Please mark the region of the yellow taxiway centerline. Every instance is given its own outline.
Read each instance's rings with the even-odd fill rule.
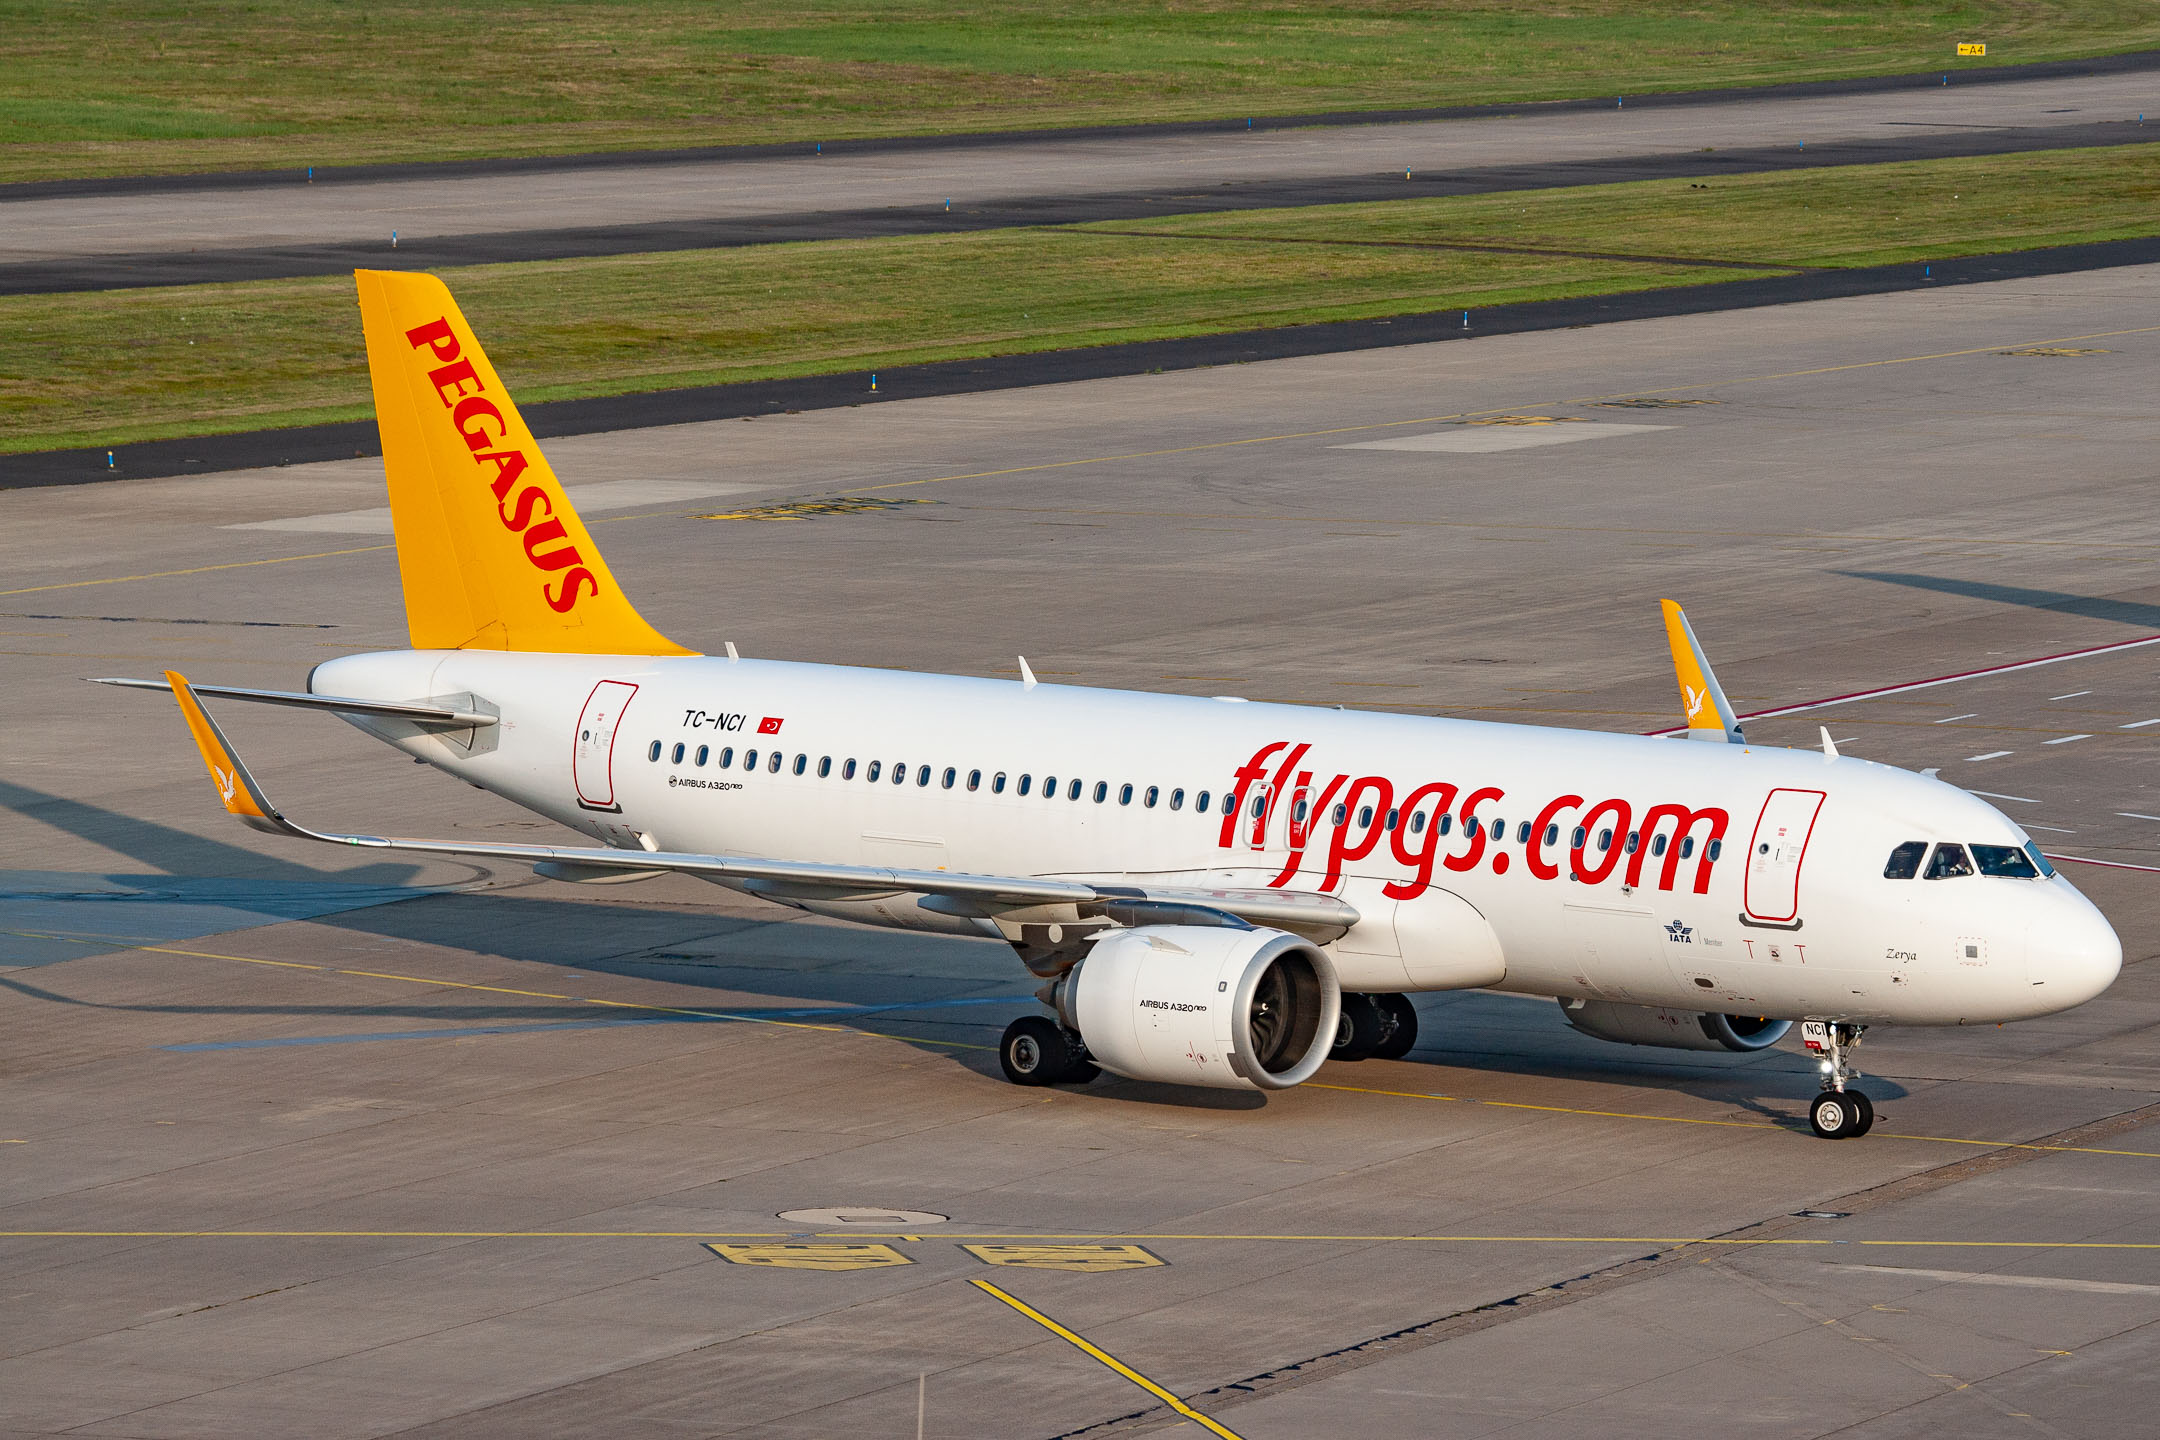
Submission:
[[[888,1241],[1087,1242],[1310,1243],[1314,1244],[1610,1246],[1776,1248],[1828,1247],[2091,1251],[2160,1251],[2160,1242],[1874,1238],[1843,1240],[1834,1238],[1703,1236],[1383,1234],[1280,1234],[1184,1232],[912,1232],[814,1231],[811,1238]],[[797,1240],[806,1232],[712,1232],[640,1230],[298,1230],[196,1228],[163,1230],[29,1229],[0,1230],[0,1239],[230,1239],[450,1239]]]
[[[1764,1122],[1722,1120],[1611,1111],[1463,1097],[1437,1093],[1409,1092],[1309,1082],[1303,1088],[1543,1112],[1728,1128],[1741,1128],[1785,1132],[1792,1127]],[[1880,1132],[1879,1138],[2013,1150],[2110,1155],[2135,1158],[2160,1158],[2160,1152],[2028,1143]]]
[[[1194,1408],[1165,1388],[1096,1346],[1088,1340],[990,1282],[972,1278],[969,1283],[1019,1312],[1165,1403],[1178,1414],[1197,1423],[1224,1440],[1243,1440],[1237,1434]]]

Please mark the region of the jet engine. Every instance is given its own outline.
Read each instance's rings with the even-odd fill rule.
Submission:
[[[1563,999],[1560,1003],[1569,1024],[1578,1031],[1604,1040],[1640,1045],[1693,1050],[1752,1052],[1770,1048],[1790,1030],[1792,1021],[1713,1014],[1593,1000]]]
[[[1300,937],[1272,929],[1158,925],[1110,931],[1094,942],[1088,955],[1052,987],[1051,999],[1065,1025],[1079,1033],[1096,1065],[1128,1078],[1226,1089],[1279,1090],[1307,1081],[1327,1058],[1339,1021],[1341,994],[1334,966],[1324,951]]]

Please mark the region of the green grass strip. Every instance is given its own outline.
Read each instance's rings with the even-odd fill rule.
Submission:
[[[457,268],[444,275],[520,400],[591,396],[1356,318],[1419,313],[1739,279],[1809,266],[1856,266],[2160,234],[2160,144],[1455,198],[1174,217],[1141,222],[639,255]],[[0,298],[0,453],[65,448],[357,418],[372,414],[351,280],[332,278]]]
[[[1715,0],[830,0],[808,6],[775,0],[0,0],[0,180],[462,158],[1491,103],[1973,68],[2160,47],[2160,12],[2147,0],[1826,0],[1776,5]],[[1986,60],[1957,59],[1959,41],[1987,42]]]

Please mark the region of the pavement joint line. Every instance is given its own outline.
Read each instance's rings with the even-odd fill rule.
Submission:
[[[1082,1232],[878,1232],[850,1230],[810,1232],[815,1240],[858,1239],[928,1243],[935,1241],[1093,1241],[1238,1243],[1540,1245],[1652,1245],[1662,1247],[1851,1247],[2015,1250],[2160,1251],[2160,1242],[1875,1238],[1699,1236],[1389,1234],[1272,1234],[1130,1231]],[[785,1240],[801,1238],[804,1232],[730,1232],[639,1230],[292,1230],[199,1228],[162,1230],[0,1229],[0,1239],[168,1239],[521,1239]]]
[[[1094,457],[888,483],[860,488],[872,491],[1014,475],[1147,458],[1157,458],[1251,445],[1466,419],[1486,415],[1513,413],[1518,407],[1501,408],[1226,441],[1154,451]],[[2001,349],[2003,342],[1977,348],[1719,380],[1660,389],[1590,397],[1564,402],[1568,404],[1593,404],[1610,399],[1675,393],[1724,385],[1754,383],[1988,353]],[[387,544],[333,551],[219,564],[176,570],[0,590],[0,597],[138,581],[350,555],[394,548]],[[2027,342],[2036,346],[2160,331],[2160,325]],[[1800,538],[1922,541],[1966,543],[1969,537],[1885,537],[1808,535]],[[2005,541],[1983,543],[2077,546],[2085,541]],[[655,512],[610,518],[619,520],[667,517],[689,512]],[[1585,527],[1496,525],[1484,528],[1573,530]],[[1675,531],[1651,532],[1724,536],[1751,532]],[[1467,522],[1416,522],[1448,524],[1449,528],[1465,528]],[[1312,517],[1291,517],[1308,522]]]
[[[1385,524],[1399,528],[1438,528],[1548,531],[1558,533],[1670,535],[1726,539],[1810,539],[1875,544],[1977,544],[2063,548],[2154,550],[2160,547],[2152,542],[2089,540],[2049,540],[2009,537],[1856,534],[1658,527],[1586,526],[1498,521],[1465,521],[1400,518],[1377,521],[1365,516],[1311,515],[975,504],[948,501],[956,510],[978,510],[1024,514],[1059,514],[1162,519],[1230,519],[1291,524]],[[674,518],[681,512],[654,512],[610,519]],[[1388,422],[1394,424],[1442,423],[1459,417],[1438,417],[1433,420]],[[1099,457],[1104,460],[1184,453],[1167,451],[1128,456]],[[943,480],[977,478],[969,474],[906,483],[939,483]],[[1385,426],[1350,427],[1351,431]],[[1094,461],[1058,462],[1083,465]],[[1765,718],[1759,713],[1739,718]],[[2072,656],[2100,651],[2069,652]],[[1236,440],[1222,445],[1250,443]]]
[[[1157,458],[1266,443],[1450,421],[1483,416],[1515,413],[1519,407],[1499,407],[1469,412],[1240,439],[1154,451],[1086,458],[896,482],[862,488],[874,491],[981,478],[996,478],[1039,471],[1146,458]],[[1807,377],[1850,370],[1994,353],[2010,342],[1999,342],[1981,347],[1752,376],[1734,377],[1654,390],[1635,390],[1562,402],[1570,405],[1593,404],[1612,399],[1665,394],[1722,386]],[[2060,345],[2070,341],[2117,337],[2160,330],[2160,325],[2026,342],[2032,345]],[[1808,535],[1812,539],[1874,538]],[[1492,527],[1497,528],[1588,528],[1584,527]],[[1935,539],[1943,537],[1898,537],[1906,539]],[[1670,532],[1716,534],[1724,532]]]
[[[170,578],[240,568],[246,568],[357,554],[394,548],[390,543],[326,552],[207,565],[172,571],[49,584],[0,591],[0,597],[162,578]]]
[[[1515,413],[1519,407],[1500,407],[1452,414],[1240,439],[1152,451],[1086,458],[896,482],[862,488],[873,491],[983,478],[996,478],[1039,471],[1138,459],[1174,456],[1242,446],[1450,421],[1483,416]],[[1562,402],[1570,405],[1593,404],[1612,399],[1676,393],[1690,390],[1813,376],[1850,370],[1994,353],[2010,342],[1999,342],[1981,347],[1911,356],[1903,356],[1811,369],[1723,379],[1653,390],[1635,390]],[[2160,325],[2026,342],[2032,345],[2060,345],[2071,341],[2116,337],[2160,330]],[[1808,535],[1812,539],[1874,538]],[[1492,527],[1497,528],[1583,528],[1587,527]],[[1898,537],[1906,539],[1936,539],[1942,537]],[[1671,532],[1715,534],[1724,532]]]
[[[1729,1128],[1743,1128],[1789,1133],[1792,1127],[1777,1123],[1721,1120],[1612,1111],[1474,1098],[1435,1093],[1394,1091],[1371,1088],[1309,1082],[1302,1088],[1543,1112]],[[2046,1152],[2100,1154],[2136,1158],[2160,1158],[2160,1152],[2142,1152],[2126,1150],[1880,1132],[1880,1138],[1987,1148],[1993,1150],[2026,1150]]]
[[[1101,235],[1148,239],[1177,239],[1234,243],[1429,250],[1598,260],[1669,267],[1783,271],[1810,271],[1836,268],[1787,262],[1725,259],[1563,249],[1466,241],[1365,240],[1335,237],[1298,237],[1171,231],[1105,229],[1083,223],[1077,226],[1057,225],[1025,227],[1042,233],[1080,236]]]
[[[1238,1435],[1193,1407],[1169,1390],[1112,1356],[1081,1336],[992,1283],[981,1279],[970,1279],[969,1283],[1007,1305],[1163,1402],[1178,1414],[1197,1423],[1223,1440],[1243,1440]]]
[[[1996,345],[1983,347],[1850,363],[1838,365],[1705,382],[1647,390],[1637,390],[1618,395],[1597,396],[1567,403],[1588,404],[1610,399],[1671,394],[1729,384],[1743,384],[1795,378],[1803,378],[1852,370],[1992,353],[2003,347]],[[2107,332],[2024,342],[2028,346],[2067,344],[2071,341],[2125,336],[2160,330],[2160,326],[2147,326]]]

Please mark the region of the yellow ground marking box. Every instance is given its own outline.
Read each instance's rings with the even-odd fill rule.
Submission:
[[[1137,1244],[1097,1245],[970,1244],[961,1247],[986,1264],[1005,1267],[1093,1273],[1165,1266],[1168,1262]]]
[[[826,1271],[843,1271],[908,1265],[916,1262],[886,1243],[823,1244],[791,1243],[736,1244],[707,1242],[705,1247],[724,1260],[739,1265]]]
[[[1984,57],[1988,51],[1985,43],[1959,42],[1956,46],[1956,54],[1960,57]]]

